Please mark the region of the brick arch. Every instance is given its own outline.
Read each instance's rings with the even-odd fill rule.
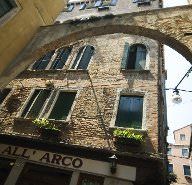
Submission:
[[[165,44],[169,46],[184,56],[188,61],[192,63],[192,35],[187,34],[192,32],[192,5],[179,7],[145,11],[141,12],[130,13],[121,15],[113,16],[108,16],[97,18],[91,18],[88,20],[83,22],[77,21],[70,22],[58,25],[54,25],[43,27],[41,27],[39,31],[31,42],[23,51],[13,62],[12,68],[8,69],[4,74],[12,74],[12,76],[17,74],[23,70],[24,66],[29,65],[30,63],[44,54],[48,51],[55,49],[64,45],[68,45],[72,42],[89,37],[117,33],[122,33],[143,36],[156,40],[163,44]],[[19,64],[23,67],[18,68],[17,65]]]

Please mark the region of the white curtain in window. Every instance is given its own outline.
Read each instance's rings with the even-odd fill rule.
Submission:
[[[136,58],[135,65],[135,69],[143,70],[145,69],[146,61],[146,52],[147,54],[146,47],[143,45],[138,45],[137,47]]]

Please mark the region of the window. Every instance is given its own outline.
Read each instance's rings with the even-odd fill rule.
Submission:
[[[147,50],[145,45],[141,44],[137,44],[131,46],[131,48],[127,42],[124,47],[124,54],[122,59],[121,68],[124,69],[131,69],[144,70],[145,68],[146,62],[146,58]]]
[[[104,179],[105,178],[92,175],[84,174],[80,174],[80,176],[77,184],[80,185],[103,185],[104,181]]]
[[[169,173],[173,173],[173,164],[168,164],[168,171]]]
[[[58,50],[57,55],[50,68],[51,69],[62,69],[66,62],[71,52],[72,48],[68,47],[66,48],[62,48]]]
[[[117,2],[117,0],[111,0],[111,4],[109,5],[113,6],[116,6]]]
[[[11,90],[12,89],[5,88],[7,89],[4,89],[0,90],[0,104],[2,104],[5,99]]]
[[[46,68],[52,57],[54,53],[54,51],[51,51],[49,52],[42,57],[36,61],[32,67],[33,70],[42,70]]]
[[[15,7],[16,7],[16,4],[14,0],[0,0],[0,17],[4,16],[5,14],[9,12],[9,11]]]
[[[151,0],[137,0],[137,4],[138,6],[143,5],[150,5],[151,4]]]
[[[66,119],[68,115],[76,95],[76,92],[67,92],[61,91],[59,94],[57,99],[52,109],[51,113],[49,117],[49,119],[60,120],[64,120]]]
[[[71,69],[87,69],[88,66],[92,56],[94,53],[94,47],[89,45],[85,46],[80,48],[76,57],[72,66],[71,65]]]
[[[71,12],[74,8],[74,4],[71,4],[67,6],[67,12]]]
[[[101,0],[97,0],[95,3],[94,7],[98,7],[102,5],[102,1]]]
[[[86,4],[84,3],[83,2],[80,6],[79,10],[84,10],[86,8]]]
[[[32,119],[42,117],[44,116],[45,112],[50,112],[48,117],[49,119],[60,120],[65,120],[67,117],[70,111],[76,95],[76,92],[70,92],[64,91],[58,90],[60,91],[55,91],[48,89],[36,89],[32,94],[24,108],[22,112],[21,117],[26,118],[30,118]]]
[[[184,175],[192,176],[191,175],[190,166],[188,165],[183,165]]]
[[[117,114],[115,125],[121,127],[126,127],[131,128],[140,129],[142,128],[142,124],[143,106],[143,97],[135,96],[129,96],[123,95],[119,97],[121,98],[120,99]]]
[[[172,155],[172,150],[173,149],[169,148],[167,150],[167,155]]]
[[[184,157],[188,157],[189,153],[188,149],[182,149],[182,156]]]
[[[21,116],[21,117],[28,118],[35,118],[39,117],[40,113],[41,112],[51,93],[51,90],[43,89],[37,89],[39,90],[35,90],[23,112]]]
[[[186,140],[185,135],[186,134],[180,134],[180,139],[181,141],[185,141]]]

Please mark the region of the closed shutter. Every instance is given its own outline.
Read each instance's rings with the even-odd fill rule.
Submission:
[[[121,65],[121,69],[127,69],[127,65],[129,56],[129,43],[126,42],[124,46],[124,51],[122,60]]]
[[[71,52],[71,48],[67,47],[69,48],[61,49],[60,49],[56,58],[52,64],[51,69],[62,69],[66,62]]]
[[[1,17],[11,10],[13,7],[13,5],[7,0],[0,0],[0,17]]]
[[[146,52],[147,54],[146,47],[143,45],[137,45],[136,58],[135,65],[135,69],[142,70],[146,69],[145,68],[146,62]]]
[[[87,46],[86,47],[82,56],[80,60],[79,64],[77,68],[80,69],[87,69],[89,63],[92,56],[94,52],[94,47],[89,45]]]
[[[76,92],[60,92],[55,104],[53,108],[49,117],[49,119],[60,120],[64,120],[66,119],[68,115],[76,95]]]
[[[120,102],[119,103],[117,116],[115,125],[118,126],[123,127],[127,127],[131,128],[140,129],[142,128],[142,122],[143,104],[143,98],[141,97],[122,96],[121,96],[120,98]]]

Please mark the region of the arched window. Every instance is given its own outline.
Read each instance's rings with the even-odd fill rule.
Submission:
[[[50,68],[51,69],[62,69],[66,62],[70,54],[72,49],[71,47],[66,47],[68,48],[61,48],[57,51],[57,55],[52,64]]]
[[[51,51],[47,53],[42,57],[35,62],[32,67],[32,70],[44,70],[47,66],[51,59],[54,53],[54,51]]]
[[[130,47],[128,43],[125,43],[124,51],[124,55],[122,61],[121,68],[124,69],[130,69],[143,70],[145,69],[146,61],[147,49],[145,45],[141,44],[135,44],[131,46]]]
[[[76,57],[72,66],[71,65],[71,69],[87,69],[88,66],[92,56],[94,54],[94,50],[95,50],[93,46],[87,45],[88,46],[84,46],[80,48]]]

